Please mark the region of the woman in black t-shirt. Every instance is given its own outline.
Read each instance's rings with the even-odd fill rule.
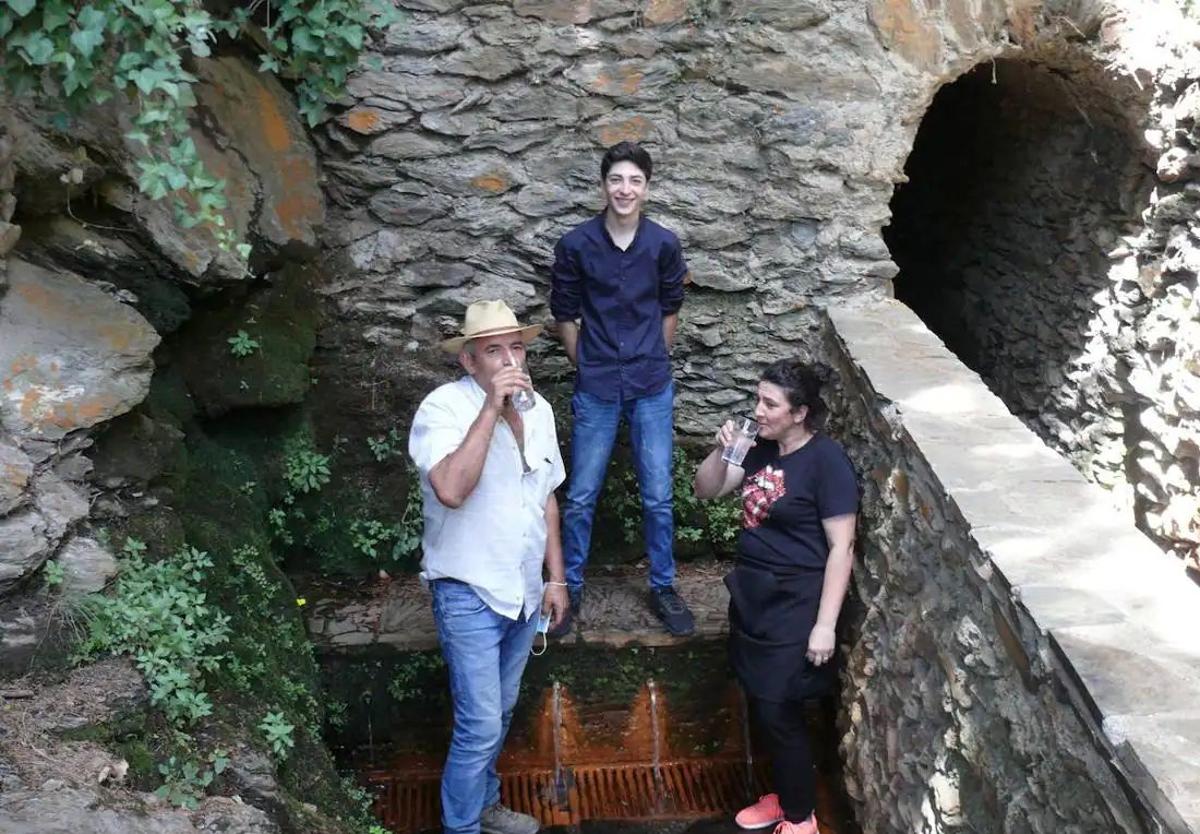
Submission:
[[[777,834],[817,834],[815,815],[815,771],[800,701],[829,692],[833,684],[834,628],[849,584],[859,495],[855,473],[841,445],[819,432],[827,412],[819,393],[828,371],[793,360],[779,360],[766,369],[758,384],[755,418],[759,425],[758,439],[739,468],[722,461],[722,451],[733,444],[735,430],[731,420],[716,433],[717,446],[697,468],[694,491],[700,498],[715,498],[741,488],[744,513],[735,566],[725,580],[730,592],[730,653],[732,665],[770,741],[774,791],[743,810],[734,819],[742,829],[775,827]]]

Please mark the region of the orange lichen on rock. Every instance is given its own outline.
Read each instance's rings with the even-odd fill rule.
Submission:
[[[371,108],[357,107],[346,113],[343,121],[344,125],[350,129],[362,134],[369,134],[373,132],[381,120],[377,111]]]
[[[642,142],[650,133],[653,126],[648,118],[641,116],[635,116],[621,122],[601,127],[598,135],[601,142],[604,146],[610,146],[622,141]]]
[[[644,22],[650,25],[659,25],[681,21],[687,16],[688,4],[687,0],[648,0],[643,15]]]
[[[926,70],[935,70],[941,59],[941,32],[925,19],[924,12],[916,9],[912,0],[873,0],[868,9],[868,18],[875,27],[887,48],[894,50],[913,65]]]
[[[292,140],[286,120],[270,90],[260,85],[258,92],[258,110],[263,131],[263,135],[269,148],[273,151],[282,153],[290,149],[292,145]]]
[[[481,190],[496,194],[502,193],[508,189],[510,185],[510,181],[506,175],[500,172],[486,172],[475,177],[471,181],[471,185]]]
[[[318,193],[309,186],[316,181],[317,173],[305,156],[293,155],[279,161],[282,191],[280,198],[273,203],[273,208],[282,228],[287,234],[296,239],[303,239],[310,225],[320,216],[322,208]]]

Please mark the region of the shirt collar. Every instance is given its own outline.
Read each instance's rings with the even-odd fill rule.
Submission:
[[[598,230],[597,233],[601,241],[605,243],[614,249],[618,248],[612,238],[607,228],[605,221],[606,213],[606,208],[596,216],[595,221]],[[644,210],[639,217],[638,225],[631,243],[626,251],[631,251],[636,247],[642,236],[647,220]]]

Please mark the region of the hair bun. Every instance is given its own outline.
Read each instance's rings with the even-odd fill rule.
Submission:
[[[836,373],[827,365],[817,361],[813,361],[810,366],[812,372],[817,381],[823,386],[827,385],[835,381],[836,377]]]

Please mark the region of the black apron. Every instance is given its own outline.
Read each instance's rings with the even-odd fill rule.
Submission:
[[[824,577],[824,570],[801,571],[784,575],[761,568],[752,567],[739,562],[724,579],[730,594],[730,659],[735,673],[750,697],[768,701],[783,701],[819,697],[832,691],[835,680],[833,659],[818,667],[811,664],[806,657],[809,636],[817,618]]]

